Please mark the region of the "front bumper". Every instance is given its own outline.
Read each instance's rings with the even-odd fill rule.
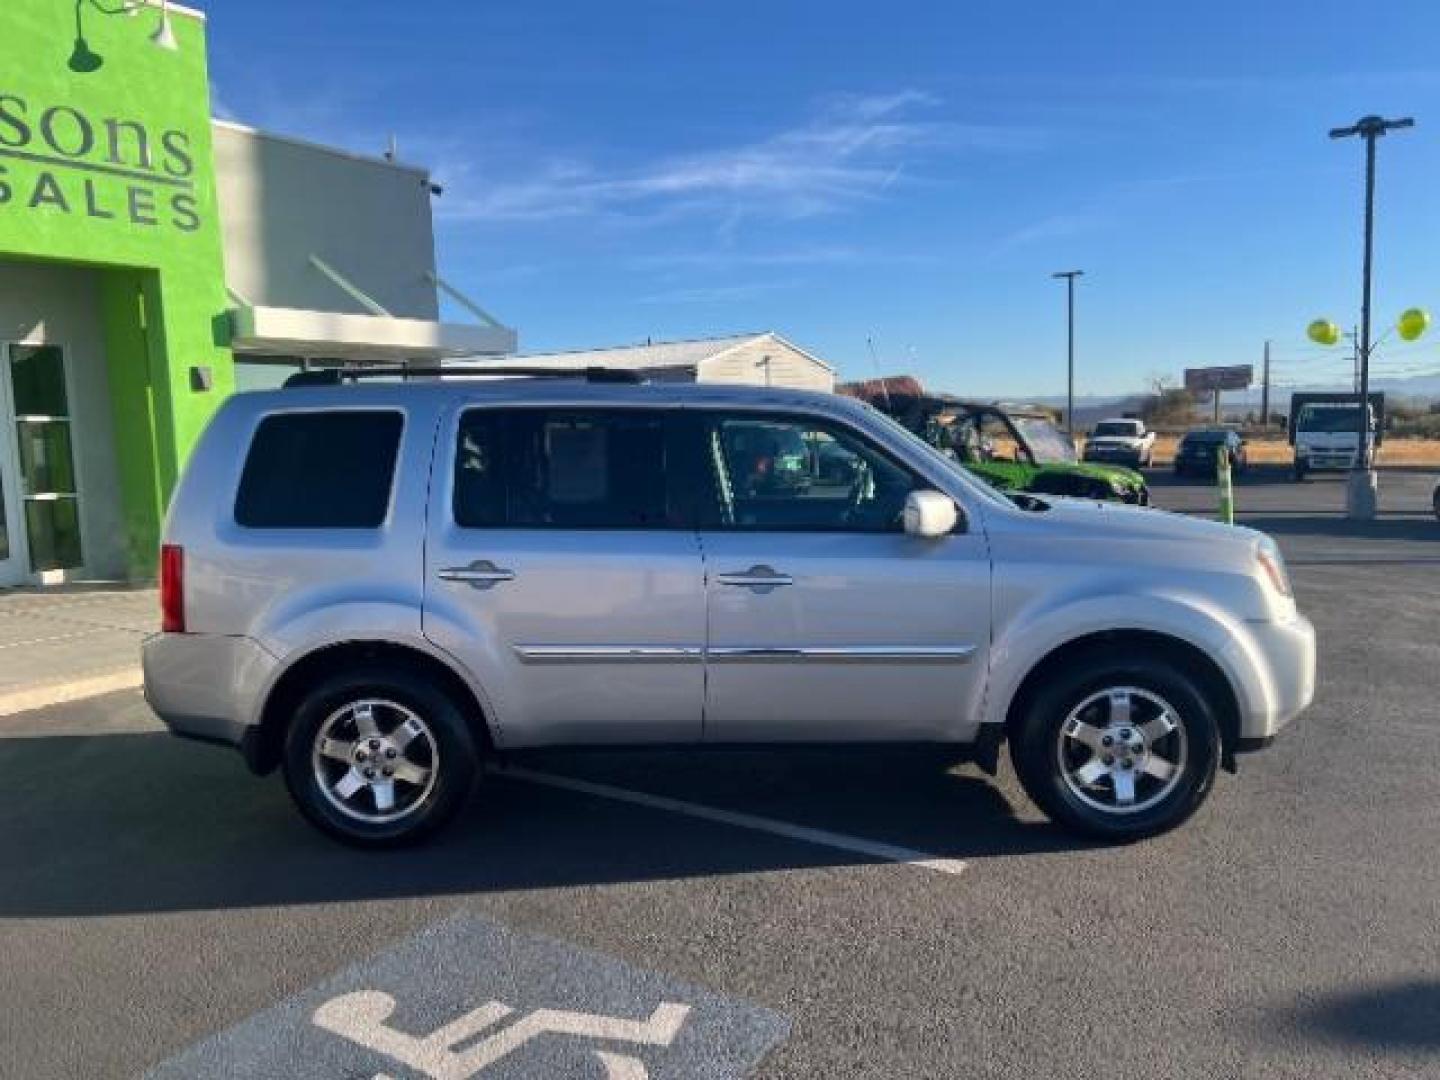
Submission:
[[[1307,618],[1297,613],[1286,620],[1247,623],[1246,641],[1237,640],[1228,649],[1229,659],[1250,669],[1249,685],[1241,696],[1237,749],[1255,749],[1268,744],[1271,739],[1310,705],[1314,697],[1316,673],[1316,638],[1313,626]]]
[[[1082,459],[1087,462],[1102,464],[1114,464],[1134,467],[1139,465],[1143,459],[1142,453],[1138,450],[1114,448],[1092,448],[1088,447],[1083,452]]]
[[[240,636],[182,633],[161,633],[148,636],[141,645],[145,697],[151,708],[175,735],[243,747],[258,716],[262,689],[269,684],[278,660],[251,638]]]

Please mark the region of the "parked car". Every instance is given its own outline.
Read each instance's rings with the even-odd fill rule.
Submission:
[[[1238,753],[1267,745],[1313,698],[1314,632],[1296,607],[1277,545],[1249,529],[1082,500],[1000,494],[873,409],[846,397],[762,388],[515,378],[301,387],[234,395],[221,406],[194,450],[168,511],[160,557],[163,630],[144,641],[145,697],[176,734],[237,746],[257,774],[280,770],[300,811],[319,828],[355,845],[386,846],[419,839],[456,816],[487,763],[548,747],[924,743],[962,751],[993,774],[1005,741],[1024,788],[1055,821],[1085,833],[1122,841],[1170,829],[1191,816]],[[832,440],[855,458],[849,486],[747,487],[736,474],[752,435],[779,430]]]
[[[1122,465],[1080,461],[1071,438],[1057,429],[1048,412],[1035,408],[1012,408],[964,400],[950,394],[926,394],[916,379],[906,376],[841,385],[838,392],[867,402],[958,461],[965,468],[1001,491],[1047,494],[1149,505],[1149,490],[1142,473]]]
[[[1222,450],[1229,455],[1233,475],[1240,475],[1248,471],[1248,454],[1246,441],[1237,432],[1227,429],[1206,429],[1187,432],[1178,444],[1174,459],[1173,468],[1176,476],[1194,475],[1205,476],[1215,476],[1219,454]]]
[[[1083,459],[1088,462],[1104,462],[1128,465],[1136,468],[1149,467],[1152,463],[1156,433],[1147,429],[1142,419],[1108,419],[1097,423],[1085,445]]]

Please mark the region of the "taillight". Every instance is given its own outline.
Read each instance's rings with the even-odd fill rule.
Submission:
[[[161,628],[164,632],[182,633],[186,631],[184,597],[183,546],[166,544],[161,546],[160,559],[160,582]]]

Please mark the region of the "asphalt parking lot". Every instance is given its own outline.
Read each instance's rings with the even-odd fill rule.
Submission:
[[[459,827],[422,850],[374,855],[337,848],[301,823],[277,778],[253,780],[233,755],[157,734],[133,690],[0,720],[7,856],[0,880],[0,1074],[31,1079],[84,1076],[510,1076],[1005,1077],[1432,1077],[1440,1074],[1440,737],[1440,525],[1429,512],[1431,474],[1386,473],[1383,519],[1363,526],[1339,519],[1344,481],[1322,478],[1300,485],[1258,469],[1236,493],[1243,521],[1274,533],[1286,551],[1299,600],[1321,635],[1318,703],[1269,752],[1244,758],[1194,821],[1170,836],[1121,849],[1082,844],[1044,823],[1004,766],[999,779],[912,753],[552,756],[541,776],[494,774]],[[1155,474],[1156,503],[1183,512],[1210,512],[1214,489]]]

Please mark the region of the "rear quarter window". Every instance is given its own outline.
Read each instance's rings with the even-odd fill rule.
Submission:
[[[251,528],[377,528],[386,521],[403,423],[402,413],[391,409],[285,413],[267,416],[257,428],[247,452],[233,512],[238,525]]]

